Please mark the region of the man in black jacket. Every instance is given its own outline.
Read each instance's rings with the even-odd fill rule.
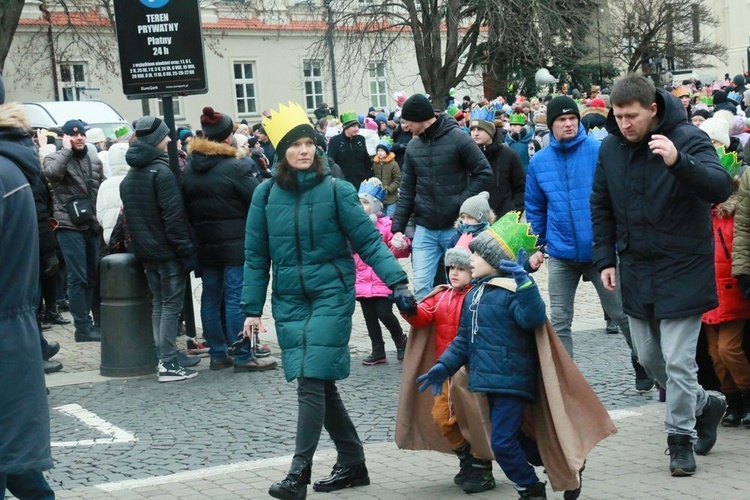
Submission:
[[[695,356],[702,314],[718,306],[714,268],[711,204],[725,201],[732,193],[732,180],[723,168],[708,137],[688,122],[681,102],[668,92],[655,88],[650,80],[636,75],[626,77],[615,85],[611,94],[612,109],[607,120],[608,136],[602,141],[591,198],[593,233],[593,260],[607,289],[616,290],[615,265],[619,262],[623,308],[629,319],[632,340],[641,365],[666,391],[666,410],[665,427],[668,437],[671,473],[675,476],[691,475],[697,470],[693,452],[706,455],[716,443],[717,427],[727,407],[724,399],[703,389],[698,382]]]
[[[212,107],[204,107],[200,120],[205,137],[192,140],[188,163],[183,173],[182,190],[189,220],[195,231],[197,242],[197,255],[202,274],[201,318],[205,336],[210,348],[210,370],[218,370],[234,366],[234,372],[261,371],[276,367],[276,361],[258,360],[248,344],[236,351],[234,357],[228,356],[227,350],[243,329],[245,314],[239,309],[243,282],[245,224],[253,193],[258,183],[248,165],[237,158],[237,149],[231,146],[233,123],[228,115],[217,112]],[[226,328],[222,327],[221,315],[222,298],[225,305]]]
[[[443,113],[437,117],[428,99],[422,94],[415,94],[404,102],[401,117],[401,126],[416,137],[407,146],[403,168],[403,177],[392,228],[395,245],[403,244],[403,233],[411,215],[415,214],[416,228],[412,246],[415,297],[420,300],[428,294],[432,287],[438,264],[446,250],[451,247],[456,232],[454,226],[461,205],[467,198],[492,188],[493,173],[488,160],[469,135],[459,129],[456,121]]]
[[[179,317],[182,309],[185,286],[185,268],[182,260],[191,257],[193,251],[179,187],[174,173],[170,170],[166,146],[170,142],[168,126],[158,117],[144,116],[136,122],[135,132],[137,139],[128,149],[125,159],[131,168],[120,186],[120,191],[124,212],[131,238],[131,249],[143,264],[153,298],[152,318],[153,332],[159,358],[157,378],[159,382],[169,382],[195,378],[197,372],[179,366],[176,342]]]
[[[331,138],[328,145],[327,153],[330,159],[340,167],[346,180],[353,184],[355,189],[359,189],[361,182],[372,177],[372,162],[366,147],[365,138],[359,134],[360,127],[356,113],[348,112],[341,116],[343,129],[341,133]]]

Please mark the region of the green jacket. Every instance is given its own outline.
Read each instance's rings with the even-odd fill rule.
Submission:
[[[342,179],[332,181],[329,169],[325,166],[325,176],[319,180],[313,171],[297,171],[297,188],[293,191],[282,189],[273,178],[261,184],[254,192],[246,227],[244,281],[241,308],[249,316],[261,316],[269,280],[269,269],[273,272],[272,309],[286,380],[291,381],[298,377],[338,380],[348,377],[350,370],[349,342],[355,303],[355,271],[352,252],[358,253],[361,257],[389,287],[407,281],[407,276],[393,255],[382,241],[380,234],[362,208],[355,187]]]

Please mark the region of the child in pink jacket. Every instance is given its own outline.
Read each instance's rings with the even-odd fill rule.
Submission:
[[[367,329],[372,345],[372,354],[362,361],[363,365],[371,366],[387,362],[383,337],[380,322],[387,328],[396,346],[398,361],[403,361],[407,340],[397,316],[393,313],[392,304],[388,297],[391,291],[377,276],[371,267],[366,264],[358,255],[354,254],[356,273],[356,280],[355,285],[356,297],[361,306]],[[392,243],[391,221],[390,217],[382,215],[383,201],[386,193],[378,179],[373,177],[363,182],[359,189],[359,197],[365,212],[369,214],[382,236],[384,242],[397,258],[404,258],[409,256],[410,252],[409,242],[399,250]]]

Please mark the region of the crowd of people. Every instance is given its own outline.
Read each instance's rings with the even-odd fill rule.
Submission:
[[[373,350],[361,363],[371,367],[388,362],[381,323],[390,334],[399,363],[421,356],[409,338],[430,334],[429,367],[417,380],[403,381],[435,396],[428,416],[439,432],[433,449],[450,449],[460,458],[456,484],[469,494],[494,488],[493,458],[524,499],[546,498],[546,487],[532,467],[545,465],[553,488],[565,491],[566,500],[578,499],[587,452],[615,429],[592,391],[585,413],[595,422],[559,476],[544,443],[524,433],[524,411],[552,390],[589,392],[587,384],[550,384],[539,361],[548,356],[583,381],[575,365],[572,326],[575,295],[581,279],[592,282],[613,332],[622,334],[631,357],[637,392],[661,389],[666,405],[665,428],[672,476],[693,475],[697,468],[694,454],[705,455],[716,445],[718,425],[750,427],[750,366],[743,344],[746,320],[750,318],[750,175],[744,171],[750,124],[744,113],[750,101],[743,74],[726,80],[706,85],[691,80],[664,90],[642,76],[625,76],[609,90],[598,87],[551,96],[473,101],[448,96],[439,111],[429,95],[395,93],[395,110],[370,108],[364,116],[350,110],[337,115],[324,103],[315,110],[315,121],[295,102],[264,112],[261,122],[252,125],[206,105],[196,130],[184,125],[172,133],[160,117],[143,116],[110,139],[81,120],[70,120],[58,131],[31,132],[20,108],[0,101],[0,159],[20,174],[3,178],[2,247],[9,233],[25,235],[36,256],[33,265],[13,267],[27,294],[4,298],[1,310],[19,310],[27,353],[36,413],[47,413],[41,374],[63,368],[51,359],[61,346],[46,341],[42,332],[52,324],[70,323],[60,312],[69,309],[77,342],[99,342],[98,264],[107,253],[132,252],[142,265],[151,295],[157,381],[172,382],[196,378],[197,354],[208,353],[210,370],[265,371],[278,367],[259,338],[267,330],[261,319],[269,296],[285,379],[297,382],[298,414],[294,457],[287,476],[268,490],[275,499],[305,498],[319,437],[325,427],[339,453],[331,475],[314,483],[316,492],[370,484],[363,447],[335,383],[350,374],[349,343],[355,306],[359,303]],[[0,492],[26,482],[46,492],[41,471],[51,466],[48,440],[35,448],[36,458],[9,467],[0,448]],[[185,352],[177,344],[190,272],[202,279],[200,314],[204,339],[188,338]],[[472,432],[472,418],[458,419],[461,397],[452,397],[464,384],[471,393],[485,393],[489,441]],[[720,392],[705,389],[698,380],[699,335],[703,334]],[[548,267],[549,313],[532,276],[545,263]],[[0,373],[29,378],[0,358]],[[178,169],[169,167],[172,136],[177,141]],[[411,258],[412,283],[397,259]],[[393,304],[412,328],[406,333],[393,310]],[[49,438],[49,425],[35,420],[42,428],[37,440]],[[33,231],[17,225],[34,216]],[[543,423],[534,435],[546,435]]]

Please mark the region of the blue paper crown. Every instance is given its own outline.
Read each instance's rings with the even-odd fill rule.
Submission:
[[[470,120],[480,120],[490,122],[494,122],[495,118],[495,110],[491,108],[485,107],[477,107],[472,109],[470,113]]]
[[[605,128],[594,127],[588,132],[588,136],[596,140],[601,141],[609,134]]]
[[[505,109],[504,108],[504,103],[500,101],[493,101],[488,104],[489,109],[492,109],[493,111],[497,111]]]
[[[727,94],[727,99],[734,102],[737,105],[741,103],[742,99],[742,98],[739,93],[732,91]]]
[[[382,202],[386,196],[386,192],[379,180],[371,178],[361,183],[359,189],[358,194],[367,194],[372,196],[378,200]]]

